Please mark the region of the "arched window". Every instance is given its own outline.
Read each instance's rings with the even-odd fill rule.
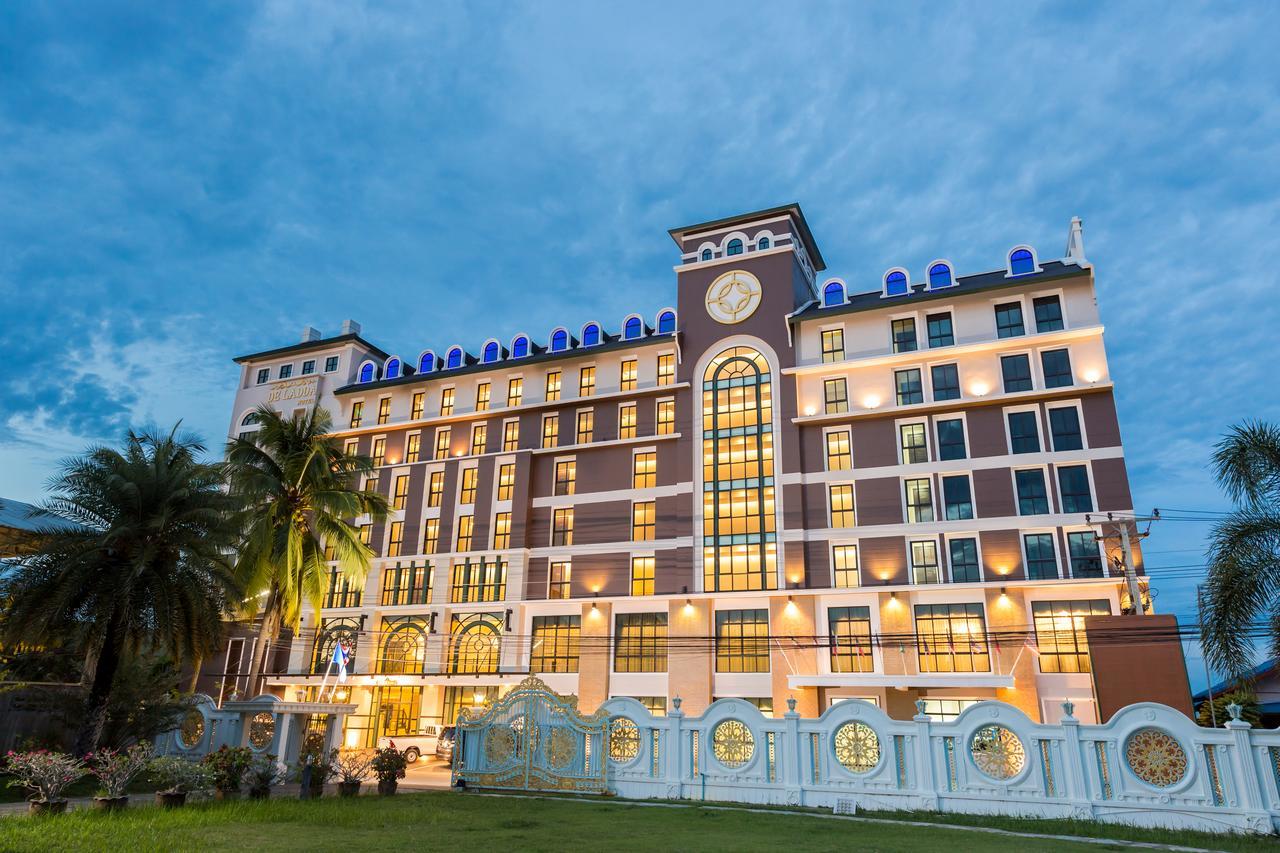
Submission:
[[[450,638],[449,673],[478,674],[497,673],[499,663],[499,652],[502,623],[497,615],[485,613],[470,613],[465,615],[455,614],[452,618]]]
[[[713,252],[711,248],[707,248],[702,250],[701,256],[701,260],[706,261],[713,259]]]
[[[1011,275],[1020,275],[1034,272],[1036,265],[1035,258],[1030,250],[1024,248],[1020,248],[1013,251],[1009,257],[1009,270]]]
[[[390,379],[399,378],[401,371],[401,363],[400,359],[396,357],[392,357],[386,362],[384,374],[385,378]]]
[[[757,250],[762,250],[770,248],[770,241],[767,236],[763,236],[758,239],[757,244]]]
[[[551,335],[551,351],[558,352],[567,349],[568,343],[568,336],[566,331],[562,329],[558,329]]]
[[[953,284],[952,271],[950,266],[945,263],[936,263],[931,265],[928,272],[929,284],[930,290],[935,289],[948,287]]]
[[[446,359],[446,368],[451,369],[461,368],[463,362],[463,352],[460,347],[455,346],[448,351]]]
[[[776,562],[775,503],[770,376],[768,363],[757,350],[738,346],[718,354],[705,369],[702,400],[704,430],[703,434],[704,484],[704,589],[710,591],[762,590],[776,588]]]
[[[358,378],[358,382],[365,383],[373,381],[375,377],[375,365],[371,361],[367,361],[361,366]]]
[[[632,339],[639,339],[642,335],[642,322],[639,317],[631,316],[624,323],[624,338],[629,340]]]
[[[837,281],[832,281],[825,285],[823,292],[823,303],[824,307],[828,307],[840,305],[845,302],[844,285]]]
[[[676,327],[676,316],[674,312],[669,310],[664,310],[659,315],[657,319],[657,330],[658,334],[674,334]]]
[[[529,339],[525,336],[521,335],[514,339],[511,348],[511,354],[512,358],[522,358],[527,356],[529,352]]]
[[[348,673],[355,671],[356,652],[360,629],[359,620],[350,618],[324,620],[317,635],[313,659],[313,673],[322,674],[326,672],[332,659],[335,647],[340,641],[349,655]]]
[[[240,425],[247,427],[257,427],[257,415],[255,411],[251,411],[242,418]]]
[[[427,373],[433,371],[436,366],[436,358],[432,351],[426,351],[420,356],[418,370],[419,373]]]
[[[486,363],[496,362],[499,357],[499,346],[496,342],[490,341],[483,347],[483,361]]]
[[[593,323],[585,325],[582,332],[581,346],[588,347],[600,344],[600,327]]]
[[[726,248],[726,254],[730,256],[744,253],[743,252],[743,240],[735,238],[729,241]]]
[[[884,281],[885,293],[886,296],[899,296],[907,294],[909,287],[908,281],[906,276],[902,271],[894,270],[887,274]]]
[[[424,620],[419,617],[404,617],[393,620],[384,620],[383,625],[384,640],[379,654],[378,669],[379,674],[406,674],[419,675],[423,673],[426,642],[426,625]]]

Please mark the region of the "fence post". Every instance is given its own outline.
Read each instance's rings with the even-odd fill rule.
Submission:
[[[804,752],[799,728],[800,716],[795,710],[795,699],[788,698],[788,711],[783,715],[786,729],[785,745],[784,749],[788,759],[782,763],[784,772],[782,779],[789,803],[800,805],[804,803],[803,794],[804,779],[803,768]]]
[[[932,759],[931,717],[925,713],[926,702],[922,698],[915,701],[917,713],[913,718],[917,731],[916,743],[913,749],[915,760],[915,768],[921,808],[936,811],[939,807],[938,791],[934,763]]]
[[[1233,702],[1227,709],[1231,718],[1225,725],[1232,735],[1235,755],[1231,764],[1234,769],[1235,787],[1239,797],[1239,807],[1247,811],[1250,823],[1255,831],[1270,832],[1273,823],[1268,813],[1262,787],[1258,778],[1258,765],[1252,750],[1251,725],[1241,718],[1241,707]],[[1218,759],[1218,770],[1221,775],[1221,758]],[[1227,803],[1231,802],[1230,792],[1227,792]]]
[[[687,747],[684,741],[682,724],[685,715],[680,709],[683,700],[677,695],[672,701],[673,708],[667,713],[668,727],[668,737],[666,763],[667,797],[673,799],[684,799],[684,757]]]
[[[1078,817],[1093,818],[1093,811],[1083,763],[1079,720],[1073,716],[1074,703],[1068,701],[1062,703],[1064,715],[1060,722],[1064,733],[1063,750],[1063,761],[1064,791]]]

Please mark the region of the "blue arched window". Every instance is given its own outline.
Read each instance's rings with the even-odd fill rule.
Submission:
[[[375,365],[371,362],[365,362],[360,369],[358,380],[361,383],[365,383],[373,381],[375,373]]]
[[[446,361],[446,368],[451,369],[461,368],[463,361],[463,352],[460,347],[453,347],[448,351]]]
[[[948,287],[953,284],[952,273],[950,266],[944,263],[935,263],[929,269],[929,288],[934,289]]]
[[[726,254],[731,256],[741,254],[743,253],[743,243],[741,239],[736,238],[729,241],[726,250]]]
[[[1016,275],[1020,275],[1030,273],[1035,271],[1035,262],[1034,257],[1030,251],[1026,249],[1017,249],[1009,255],[1009,266],[1011,274]]]
[[[713,252],[711,248],[707,248],[702,251],[701,256],[701,260],[706,261],[713,259]]]
[[[757,250],[762,250],[770,248],[770,241],[767,236],[763,236],[758,239],[757,244]]]
[[[885,276],[885,296],[898,296],[907,294],[909,287],[906,275],[900,271],[892,271]]]
[[[583,328],[581,344],[584,347],[594,346],[600,344],[600,327],[593,323],[587,325]]]
[[[824,307],[829,307],[843,304],[845,300],[844,286],[839,281],[832,281],[825,285],[823,292],[823,303]]]
[[[673,311],[667,310],[660,313],[657,322],[657,328],[658,334],[674,334],[676,326],[676,317]]]
[[[566,331],[562,329],[558,329],[552,334],[551,341],[551,351],[558,352],[567,349],[568,343],[568,336]]]
[[[427,373],[433,371],[436,365],[436,358],[432,351],[425,351],[420,357],[418,369],[418,373]]]
[[[640,338],[642,334],[642,321],[637,317],[634,316],[627,319],[624,324],[624,338],[629,340]]]
[[[398,378],[401,373],[401,362],[399,358],[393,357],[386,362],[384,374],[385,378],[390,379]]]
[[[512,343],[511,352],[512,358],[522,358],[527,356],[529,351],[529,339],[522,335],[516,338]]]
[[[491,341],[484,346],[482,359],[486,363],[496,362],[499,357],[499,345],[495,342]]]

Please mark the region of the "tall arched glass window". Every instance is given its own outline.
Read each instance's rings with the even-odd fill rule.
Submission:
[[[348,672],[354,672],[357,646],[360,630],[360,622],[356,619],[346,618],[324,620],[317,635],[313,657],[313,673],[320,674],[326,672],[332,659],[335,647],[340,641],[349,653]]]
[[[594,346],[600,343],[600,327],[594,324],[589,324],[583,328],[581,345],[585,347]]]
[[[674,312],[668,310],[661,313],[658,318],[657,325],[657,330],[659,334],[673,334],[675,331],[676,321],[676,317]]]
[[[895,296],[906,295],[908,291],[908,281],[906,275],[900,271],[893,271],[888,274],[885,279],[885,295],[890,296]]]
[[[845,301],[844,286],[839,282],[833,281],[825,285],[823,293],[823,305],[827,307],[843,304]]]
[[[502,620],[496,614],[480,613],[470,613],[465,615],[453,614],[450,636],[449,672],[472,674],[496,673],[498,669]]]
[[[641,337],[642,333],[642,321],[637,317],[629,317],[624,324],[624,339],[636,339]]]
[[[741,254],[743,253],[743,243],[741,239],[736,238],[728,242],[726,249],[726,254],[731,256]]]
[[[371,362],[366,362],[361,366],[358,381],[361,383],[373,382],[375,370],[374,364]]]
[[[770,241],[767,236],[763,236],[758,239],[757,244],[757,250],[762,250],[770,248]]]
[[[245,415],[241,422],[241,426],[257,426],[257,416],[256,412],[252,411]]]
[[[738,347],[723,351],[710,362],[703,376],[704,586],[705,591],[763,590],[776,588],[776,549],[771,387],[768,362],[752,348]]]
[[[383,674],[422,674],[425,657],[426,635],[426,625],[420,617],[406,617],[404,618],[384,621],[384,638],[378,661],[378,673]]]
[[[1009,261],[1010,272],[1014,275],[1019,275],[1034,272],[1035,268],[1035,261],[1031,252],[1026,249],[1017,249],[1010,254]]]
[[[385,378],[390,379],[399,378],[401,371],[401,362],[399,358],[393,357],[386,362],[385,369]]]
[[[529,339],[523,335],[516,338],[512,343],[511,352],[512,358],[522,358],[527,356],[529,351]]]
[[[949,286],[953,283],[951,267],[944,263],[938,263],[931,266],[929,270],[929,285],[930,289],[944,288]]]
[[[483,353],[483,361],[486,363],[497,362],[499,355],[499,347],[497,343],[491,341],[484,346]]]
[[[433,371],[436,365],[436,360],[433,352],[428,351],[423,353],[420,357],[418,369],[418,373],[427,373]]]
[[[446,367],[450,369],[455,369],[461,367],[463,363],[463,351],[458,347],[453,347],[448,352],[446,362]]]
[[[565,330],[561,329],[555,331],[551,338],[551,349],[553,352],[565,350],[568,344],[568,336]]]
[[[701,260],[706,261],[713,259],[713,252],[711,248],[707,248],[702,250],[701,256]]]

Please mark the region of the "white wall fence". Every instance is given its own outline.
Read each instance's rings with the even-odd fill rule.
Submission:
[[[1255,730],[1235,719],[1224,729],[1201,728],[1177,710],[1151,702],[1128,706],[1103,725],[1083,725],[1072,716],[1069,702],[1061,724],[1037,724],[1012,705],[988,700],[969,707],[955,720],[940,723],[921,713],[909,721],[894,720],[870,702],[842,701],[814,720],[789,711],[779,719],[765,718],[752,704],[740,699],[718,699],[700,717],[687,717],[677,708],[665,717],[654,717],[635,699],[615,698],[603,705],[610,716],[610,788],[622,797],[684,799],[881,810],[917,810],[1053,818],[1081,818],[1142,826],[1273,833],[1280,827],[1280,731]]]

